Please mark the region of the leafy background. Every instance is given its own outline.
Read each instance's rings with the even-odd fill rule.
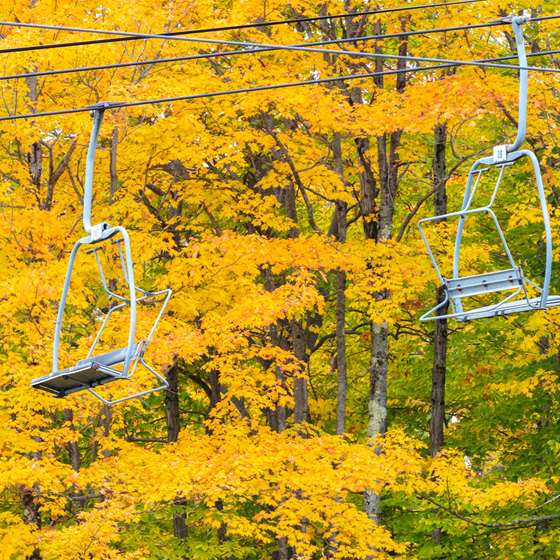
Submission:
[[[0,535],[2,558],[66,559],[310,559],[327,558],[514,559],[559,557],[558,310],[462,324],[449,322],[444,366],[446,385],[443,447],[435,445],[430,425],[434,340],[443,335],[417,319],[435,303],[435,279],[414,223],[434,212],[434,191],[446,192],[449,211],[458,209],[470,161],[516,133],[517,77],[508,70],[463,67],[281,90],[109,111],[102,128],[95,178],[94,220],[125,225],[131,234],[138,284],[148,288],[173,287],[174,298],[147,357],[169,377],[171,390],[109,409],[85,393],[60,400],[30,389],[30,380],[50,372],[52,331],[70,246],[81,234],[81,202],[90,117],[84,113],[0,123],[0,363]],[[0,81],[2,115],[85,106],[103,100],[138,100],[396,68],[397,61],[278,51],[251,55]],[[154,33],[406,5],[403,0],[372,3],[183,0],[120,2],[15,1],[0,8],[1,19]],[[487,2],[303,24],[205,34],[205,37],[280,43],[297,43],[490,21],[527,8],[534,15],[559,13],[559,1]],[[139,40],[2,54],[1,75],[213,52],[216,46],[167,40]],[[533,177],[524,163],[510,169],[498,202],[500,219],[525,271],[534,279],[542,275],[543,237]],[[464,59],[492,58],[511,54],[512,32],[507,26],[342,45],[352,50]],[[531,73],[528,144],[541,159],[555,236],[559,233],[558,191],[560,103],[558,74]],[[68,367],[84,355],[103,303],[93,261],[82,254],[73,280],[64,334],[63,363]],[[486,223],[474,224],[464,250],[464,270],[472,272],[499,262],[499,250]],[[74,40],[75,34],[2,26],[1,49]],[[558,49],[558,25],[553,20],[525,26],[529,51]],[[448,264],[454,224],[430,232],[444,265]],[[151,385],[140,372],[130,384],[105,388],[106,395],[120,397]],[[111,324],[105,344],[108,349],[123,346],[127,316]],[[558,54],[532,58],[531,63],[560,68]],[[154,317],[155,308],[143,308],[139,337]],[[107,262],[116,286],[119,282],[111,253]],[[444,164],[444,178],[435,171],[434,160]]]

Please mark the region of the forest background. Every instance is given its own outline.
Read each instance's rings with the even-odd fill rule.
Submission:
[[[59,400],[30,388],[31,379],[49,373],[54,322],[69,251],[80,232],[84,166],[91,119],[86,112],[0,123],[0,557],[8,559],[317,559],[321,558],[518,559],[560,557],[559,310],[465,323],[419,323],[419,317],[441,297],[415,224],[419,218],[459,207],[470,161],[516,134],[517,72],[492,68],[450,67],[421,72],[381,75],[329,84],[107,111],[102,129],[95,176],[94,219],[129,228],[139,286],[175,290],[148,358],[165,373],[170,389],[110,409],[86,393]],[[81,107],[100,101],[137,100],[410,67],[406,61],[272,50],[263,53],[0,81],[2,115]],[[413,5],[402,0],[380,3],[255,0],[83,1],[15,0],[2,6],[0,19],[154,33]],[[560,1],[486,1],[481,3],[210,33],[204,37],[292,44],[487,22],[527,9],[534,15],[560,13]],[[228,49],[214,45],[145,39],[6,53],[15,47],[90,39],[94,36],[4,26],[0,33],[1,75],[208,53]],[[511,55],[514,44],[510,26],[342,43],[336,47],[359,51],[472,60]],[[528,144],[541,160],[556,239],[560,239],[560,77],[532,72],[530,86]],[[534,182],[525,164],[510,168],[499,213],[525,270],[536,279],[542,271],[543,237]],[[61,357],[66,367],[83,357],[103,305],[92,256],[82,255],[72,285]],[[497,246],[482,223],[474,229],[465,253],[465,270],[492,264]],[[524,28],[529,52],[560,49],[557,22],[528,23]],[[437,254],[448,266],[452,227],[443,225],[435,234]],[[105,395],[124,396],[151,383],[139,373],[130,384],[106,389]],[[109,329],[106,348],[121,346],[127,316]],[[530,58],[531,63],[560,68],[560,54]],[[155,315],[149,305],[141,314],[140,332]]]

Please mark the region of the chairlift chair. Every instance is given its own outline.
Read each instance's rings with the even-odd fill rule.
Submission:
[[[76,242],[71,252],[57,315],[53,347],[52,373],[32,380],[32,386],[50,393],[58,397],[65,397],[76,392],[87,390],[105,404],[111,405],[146,395],[168,387],[168,381],[150,366],[144,359],[145,352],[165,311],[172,293],[171,289],[156,291],[143,290],[135,285],[134,273],[129,234],[123,226],[109,226],[106,221],[92,226],[91,216],[94,162],[97,147],[99,131],[105,110],[111,107],[111,103],[101,103],[93,106],[93,122],[87,156],[84,186],[83,226],[87,235]],[[72,274],[78,250],[84,246],[93,246],[87,252],[95,257],[102,287],[110,303],[87,355],[73,366],[65,369],[59,369],[59,351],[63,318]],[[131,379],[139,364],[157,379],[158,383],[156,387],[112,400],[106,398],[93,388],[115,381]],[[93,354],[108,323],[115,312],[129,309],[128,341],[126,346],[101,354]],[[126,297],[111,290],[103,269],[100,254],[108,241],[115,246],[121,266],[123,279],[127,289]],[[145,341],[136,341],[137,303],[160,303],[160,309]]]
[[[527,115],[528,80],[527,62],[522,25],[530,20],[530,15],[526,14],[506,19],[512,23],[520,68],[519,85],[519,112],[517,136],[513,144],[495,146],[492,157],[484,157],[475,161],[469,172],[461,210],[419,220],[420,233],[444,292],[443,300],[421,316],[420,321],[428,321],[450,318],[466,321],[554,307],[560,305],[560,296],[549,294],[552,270],[552,236],[545,192],[539,162],[535,154],[530,149],[520,149],[525,139]],[[529,158],[533,169],[544,227],[545,253],[545,267],[542,285],[537,284],[526,277],[514,258],[493,208],[506,168],[512,166],[523,158]],[[466,220],[470,217],[483,214],[489,215],[494,225],[508,262],[508,268],[467,276],[460,275],[461,246]],[[438,222],[453,218],[458,219],[454,245],[452,278],[446,278],[442,274],[424,230],[424,224]],[[481,207],[473,207],[473,200],[483,174],[492,169],[497,171],[497,179],[488,203]],[[476,297],[499,292],[506,292],[501,300],[496,303],[476,307]],[[474,299],[475,307],[466,309],[463,303]],[[451,303],[451,313],[440,313],[447,303]],[[529,296],[531,291],[538,293],[536,297]]]

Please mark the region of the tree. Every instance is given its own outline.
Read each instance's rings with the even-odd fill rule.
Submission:
[[[507,558],[513,549],[519,558],[555,557],[558,539],[558,340],[556,310],[464,325],[438,323],[435,332],[417,321],[434,300],[434,277],[414,224],[419,217],[457,208],[469,159],[510,137],[515,127],[516,75],[510,71],[464,67],[339,81],[325,85],[107,111],[96,166],[94,219],[128,227],[140,286],[172,286],[174,295],[149,356],[170,382],[169,391],[109,409],[82,392],[61,401],[30,389],[30,380],[49,372],[52,330],[71,241],[79,236],[85,157],[91,120],[85,113],[0,123],[1,352],[0,547],[5,558],[313,559],[318,558]],[[129,5],[18,0],[5,9],[5,19],[75,26],[160,32],[346,12],[345,18],[220,32],[225,39],[280,43],[356,39],[340,44],[351,50],[475,60],[510,55],[508,26],[362,42],[358,37],[491,20],[510,12],[509,4],[491,2],[364,16],[362,4],[330,4],[138,2]],[[364,72],[404,70],[403,61],[272,50],[260,53],[0,81],[4,114],[83,106],[102,100],[141,100]],[[140,40],[5,53],[2,74],[169,58],[220,51],[220,47],[169,40]],[[559,98],[556,75],[531,76],[529,141],[543,162],[555,232],[560,231],[557,208]],[[542,253],[534,195],[524,167],[510,169],[499,214],[528,274],[538,276]],[[103,302],[94,262],[84,254],[72,284],[61,357],[67,366],[83,357]],[[2,49],[91,38],[61,33],[3,26]],[[475,228],[465,250],[471,268],[496,256],[483,224]],[[532,51],[556,50],[555,20],[526,27]],[[453,227],[451,221],[437,226],[438,255],[445,261]],[[148,385],[150,380],[137,374],[129,385],[115,383],[103,389],[113,396]],[[554,14],[557,2],[522,2],[517,6]],[[108,329],[105,348],[119,347],[123,334],[118,324]],[[139,337],[157,312],[148,305],[139,316]],[[119,269],[108,251],[109,281],[118,285]],[[557,54],[532,58],[535,64],[558,65]]]

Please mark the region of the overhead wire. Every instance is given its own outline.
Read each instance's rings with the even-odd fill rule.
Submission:
[[[147,39],[161,39],[184,42],[234,46],[244,46],[254,48],[264,48],[272,50],[284,49],[291,50],[304,50],[308,47],[297,45],[282,45],[244,41],[239,41],[198,37],[171,36],[167,34],[161,34],[134,32],[121,30],[111,30],[95,28],[88,28],[8,21],[0,21],[0,26],[11,26],[15,27],[98,34],[121,36],[126,38]],[[474,24],[469,24],[444,28],[433,28],[426,30],[412,30],[374,36],[368,36],[374,38],[390,38],[405,37],[420,34],[426,34],[447,32],[505,25],[511,25],[511,18],[502,18],[496,21]],[[531,18],[530,22],[541,22],[560,18],[559,14]],[[344,38],[332,39],[332,43],[361,41],[360,37],[348,37]]]
[[[196,60],[200,60],[233,56],[249,53],[258,52],[245,50],[226,51],[174,57],[161,58],[127,62],[116,63],[79,67],[27,72],[8,75],[0,75],[0,81],[5,81],[15,79],[24,79],[36,77],[42,77],[102,70],[163,64],[164,63],[175,63]],[[506,56],[483,59],[474,62],[486,63],[487,62],[497,62],[516,59],[517,55],[510,55]],[[560,54],[560,50],[549,50],[526,54],[528,58],[557,54]],[[454,63],[448,63],[446,67],[459,65]],[[507,65],[507,67],[519,69],[519,66]]]
[[[189,55],[151,59],[146,60],[71,68],[57,69],[22,73],[0,76],[0,81],[15,79],[46,76],[107,69],[112,69],[128,67],[205,59],[218,58],[278,50],[267,47],[260,49],[247,49],[228,51],[222,51]],[[499,25],[495,22],[423,30],[366,36],[361,36],[297,44],[292,46],[321,46],[330,44],[350,42],[358,42],[414,35],[426,34],[459,30],[480,28]],[[515,54],[511,56],[484,60],[484,62],[491,62],[516,58]]]
[[[458,5],[484,2],[488,0],[454,0],[454,1],[405,6],[339,14],[318,16],[313,16],[265,22],[247,23],[234,25],[166,32],[157,35],[168,38],[192,34],[239,30],[308,22],[357,17],[406,11],[412,11],[420,9],[428,9],[440,7],[452,7]],[[102,39],[98,39],[41,45],[24,46],[7,49],[0,49],[0,54],[60,48],[130,41],[138,40],[144,38],[139,36],[127,36]],[[16,22],[0,22],[0,25],[13,26]]]
[[[443,69],[455,66],[454,64],[440,64],[436,65],[413,68],[405,68],[375,72],[345,75],[301,81],[233,89],[171,97],[127,102],[109,102],[104,104],[105,108],[110,109],[167,103],[178,101],[186,101],[264,91],[312,85],[340,82],[381,76],[394,75],[432,70]],[[84,107],[43,112],[23,114],[0,116],[0,121],[15,120],[51,116],[56,116],[91,111],[96,107],[91,105]],[[532,54],[527,56],[537,56],[547,54],[555,54],[560,52],[555,50]],[[508,65],[513,69],[520,69],[514,65]]]
[[[402,60],[413,62],[426,62],[470,66],[511,69],[513,66],[492,62],[481,62],[465,60],[457,60],[432,57],[424,57],[357,51],[352,51],[341,49],[333,49],[313,47],[312,43],[289,45],[280,45],[276,44],[201,38],[202,37],[179,37],[175,40],[194,42],[198,42],[222,45],[250,47],[252,50],[243,49],[250,53],[264,50],[271,51],[283,50],[301,52],[308,52],[335,55],[344,55],[352,57],[382,59]],[[531,70],[541,72],[560,72],[560,70],[555,68],[526,66],[528,67],[515,67],[519,70]],[[66,30],[80,30],[86,32],[91,30],[84,28],[76,28],[53,26],[44,26],[40,24],[27,24],[16,22],[13,25],[33,26],[37,25],[48,28],[55,27]],[[355,37],[319,42],[323,44],[328,44],[344,42],[357,42],[361,38]],[[535,19],[532,21],[540,21],[560,18],[560,15],[553,15]],[[101,33],[122,33],[131,34],[131,32],[122,32],[103,30],[96,30]],[[160,38],[165,36],[149,34],[143,34],[142,37],[151,38]],[[497,26],[506,23],[499,21],[490,23]]]
[[[405,36],[415,34],[451,31],[473,28],[487,27],[509,23],[504,19],[493,22],[427,30],[415,30],[393,34],[339,39],[300,45],[280,45],[232,41],[179,37],[178,40],[198,41],[229,45],[244,46],[252,48],[235,51],[223,51],[148,61],[139,61],[70,69],[65,69],[26,73],[0,77],[0,80],[102,69],[180,61],[276,50],[292,50],[308,52],[314,52],[372,58],[392,59],[413,62],[437,62],[437,65],[338,76],[332,77],[211,92],[163,98],[125,102],[114,102],[106,105],[111,108],[129,107],[185,100],[189,100],[293,87],[367,78],[376,76],[425,71],[456,66],[471,66],[558,73],[560,69],[556,68],[533,66],[522,67],[509,64],[500,64],[495,61],[514,59],[516,55],[475,61],[467,60],[451,60],[432,57],[417,57],[384,53],[373,53],[335,49],[319,49],[311,46],[316,45],[384,38]],[[77,113],[91,110],[91,106],[77,108],[26,114],[0,116],[0,121]],[[14,25],[31,26],[72,31],[129,34],[136,38],[169,38],[166,36],[147,34],[136,35],[129,32],[94,30],[37,24],[21,24],[15,21]],[[560,15],[551,15],[532,19],[531,21],[542,21],[560,18]],[[540,53],[530,53],[529,56],[542,56],[560,52],[551,50]]]

